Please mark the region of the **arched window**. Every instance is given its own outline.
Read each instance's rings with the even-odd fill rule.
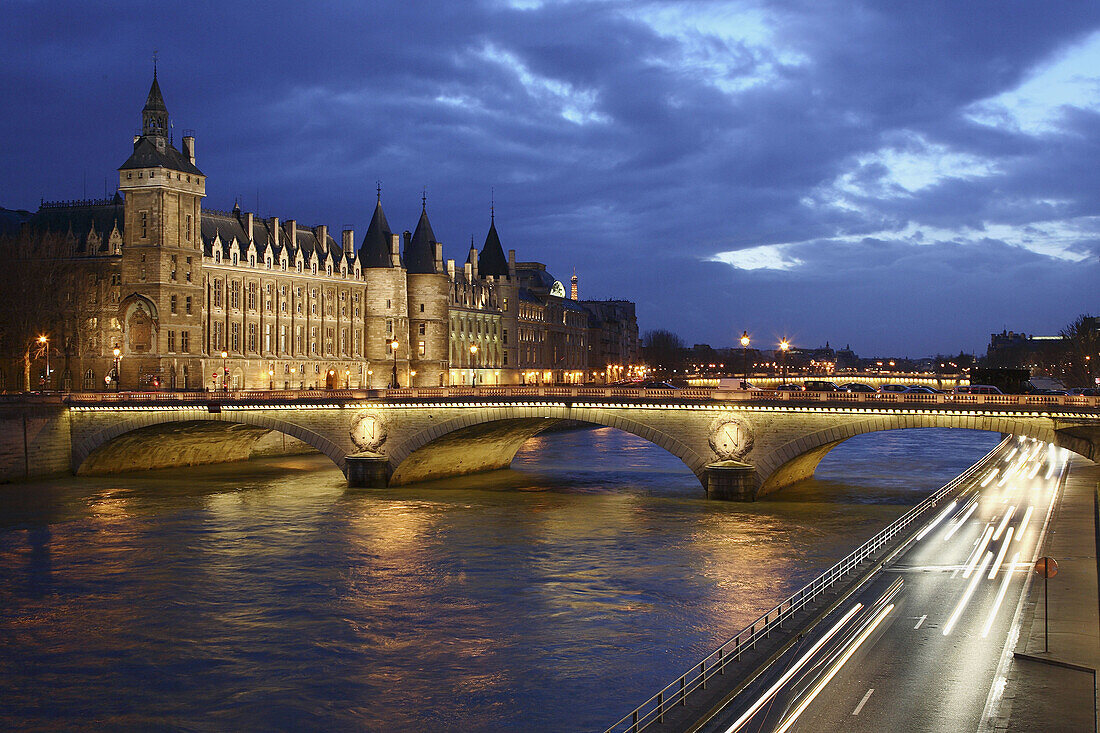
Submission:
[[[265,263],[266,269],[271,270],[273,267],[273,262],[272,258],[269,256],[265,258]]]
[[[299,274],[301,274],[303,270],[302,262],[299,259],[296,264],[296,269]]]
[[[249,255],[249,267],[255,267],[256,262],[255,255]]]
[[[88,369],[84,374],[82,388],[86,391],[94,390],[96,386],[94,371],[92,369]]]
[[[216,250],[214,253],[214,259],[215,263],[220,264],[221,262],[221,254],[220,250]]]
[[[234,251],[231,256],[231,263],[234,267],[238,264],[238,254]]]

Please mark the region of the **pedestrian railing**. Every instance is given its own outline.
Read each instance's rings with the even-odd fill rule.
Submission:
[[[911,407],[932,410],[963,410],[981,412],[989,408],[1027,412],[1041,412],[1056,408],[1068,408],[1076,413],[1100,409],[1100,397],[1060,395],[1002,395],[818,392],[714,389],[710,388],[656,389],[621,386],[569,385],[457,385],[445,387],[365,388],[296,390],[161,391],[79,392],[40,394],[13,394],[0,397],[1,402],[67,402],[74,405],[171,403],[260,402],[316,403],[367,400],[457,400],[548,398],[557,400],[587,402],[619,402],[637,400],[672,404],[716,402],[766,406],[781,405],[795,409],[865,409]]]
[[[701,660],[694,664],[676,679],[608,728],[606,733],[637,733],[653,723],[664,722],[665,715],[676,705],[685,705],[692,694],[707,689],[708,682],[718,675],[724,675],[727,664],[739,660],[745,652],[756,648],[757,643],[782,627],[796,613],[804,608],[861,565],[917,521],[930,509],[936,506],[990,461],[997,452],[1014,438],[1009,437],[960,475],[918,504],[847,556],[763,615]]]

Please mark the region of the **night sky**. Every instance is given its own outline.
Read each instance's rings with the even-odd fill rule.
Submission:
[[[159,77],[178,142],[184,130],[195,130],[198,165],[208,176],[206,208],[231,209],[235,200],[259,214],[365,232],[380,180],[388,221],[396,230],[413,229],[426,187],[429,216],[447,257],[464,262],[472,235],[481,249],[494,190],[500,239],[523,260],[541,260],[563,282],[576,268],[583,298],[625,298],[637,302],[640,329],[673,329],[689,344],[731,345],[745,328],[764,349],[786,334],[796,346],[848,345],[864,356],[983,351],[993,330],[1053,334],[1081,312],[1100,313],[1100,4],[1089,2],[700,2],[425,2],[103,3],[7,1],[0,36],[0,207],[36,209],[40,201],[112,194],[151,81],[153,51],[159,51]]]

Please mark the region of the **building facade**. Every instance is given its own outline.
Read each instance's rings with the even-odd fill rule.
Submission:
[[[325,225],[305,226],[293,219],[262,218],[237,206],[227,211],[204,208],[206,177],[197,166],[194,136],[184,136],[180,150],[171,141],[167,110],[155,73],[130,156],[119,169],[119,191],[109,200],[45,203],[23,223],[21,238],[48,232],[65,241],[64,266],[88,272],[63,343],[54,335],[53,362],[48,379],[40,373],[31,385],[60,389],[316,389],[605,381],[607,364],[628,365],[637,361],[637,325],[630,302],[614,308],[566,298],[563,287],[538,263],[516,263],[514,249],[505,257],[493,215],[482,251],[472,246],[462,268],[444,258],[424,205],[414,232],[394,233],[386,220],[379,189],[370,225],[359,244],[350,228],[334,236]],[[2,386],[12,390],[15,367],[9,364]]]

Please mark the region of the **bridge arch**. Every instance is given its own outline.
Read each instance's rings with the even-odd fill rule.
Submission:
[[[216,413],[194,410],[167,410],[141,414],[132,419],[115,422],[93,432],[73,446],[71,467],[74,474],[96,474],[143,470],[182,465],[195,465],[247,459],[252,445],[269,431],[277,431],[301,441],[329,457],[344,472],[346,452],[323,435],[295,423],[245,411]]]
[[[618,429],[630,433],[658,446],[680,459],[705,485],[705,466],[713,459],[702,455],[682,441],[640,420],[625,416],[619,411],[603,410],[595,407],[549,405],[518,410],[506,408],[488,408],[476,415],[465,415],[444,421],[415,433],[387,451],[391,471],[390,486],[508,467],[524,442],[549,426],[565,420]]]
[[[812,477],[818,464],[837,445],[856,435],[892,430],[922,428],[938,428],[961,429],[1016,435],[1052,443],[1091,458],[1091,446],[1088,441],[1062,434],[1048,423],[997,416],[913,414],[882,415],[856,420],[802,435],[760,456],[755,456],[757,496],[762,496],[803,479]]]

